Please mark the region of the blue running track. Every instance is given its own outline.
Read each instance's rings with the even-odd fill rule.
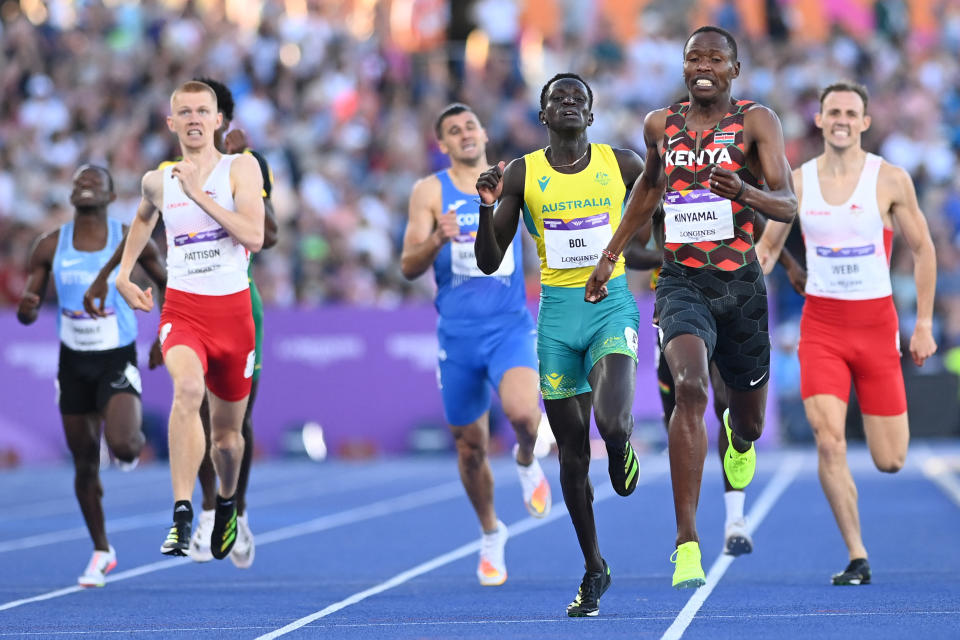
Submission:
[[[865,449],[851,448],[850,463],[859,489],[862,524],[874,574],[873,584],[861,587],[832,587],[828,578],[848,563],[845,550],[817,478],[815,453],[809,449],[760,452],[758,475],[747,492],[748,523],[754,528],[755,553],[735,559],[721,555],[723,504],[719,463],[709,456],[700,501],[699,526],[707,586],[695,591],[675,591],[670,587],[675,526],[668,467],[662,454],[641,457],[641,484],[629,499],[615,496],[605,476],[605,460],[593,462],[600,547],[612,570],[613,585],[602,599],[598,618],[569,620],[564,613],[582,578],[582,560],[561,497],[555,456],[544,463],[555,497],[552,513],[542,521],[528,517],[511,460],[494,459],[498,516],[510,525],[507,559],[509,578],[503,587],[481,588],[475,578],[479,532],[451,457],[408,458],[361,463],[274,461],[254,465],[248,502],[257,544],[255,564],[241,571],[228,560],[200,564],[159,554],[170,519],[169,475],[165,466],[157,464],[126,473],[111,469],[102,473],[109,535],[120,561],[102,590],[75,587],[92,549],[72,492],[72,469],[65,467],[0,471],[0,638],[326,638],[347,639],[545,638],[834,639],[960,639],[960,448],[954,444],[914,442],[906,468],[895,476],[876,472]]]

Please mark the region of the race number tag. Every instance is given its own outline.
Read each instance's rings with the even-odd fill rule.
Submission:
[[[811,291],[817,294],[843,296],[861,293],[867,291],[877,283],[889,278],[884,254],[877,252],[875,245],[869,245],[846,247],[835,247],[815,246],[816,257],[828,259],[816,263],[810,270],[809,277],[812,287]]]
[[[69,348],[78,351],[100,351],[119,347],[119,336],[118,319],[113,310],[107,310],[106,318],[94,318],[81,311],[72,311],[64,309],[62,313],[60,328],[60,341]]]
[[[499,276],[508,277],[512,275],[515,269],[515,264],[512,243],[504,253],[500,267],[493,274],[485,274],[478,268],[474,246],[475,238],[475,233],[462,233],[454,237],[451,243],[451,267],[454,274],[462,276],[473,277]]]
[[[717,195],[705,189],[670,191],[665,194],[664,200],[666,243],[692,243],[704,241],[719,241],[734,237],[734,229],[732,205],[730,200]]]
[[[462,199],[450,204],[449,210],[456,211],[457,221],[461,232],[451,240],[451,268],[454,275],[466,277],[485,277],[490,276],[509,277],[515,272],[515,264],[512,243],[505,252],[500,266],[493,274],[485,274],[478,268],[474,245],[479,223],[479,212],[460,212],[456,210],[468,203]]]
[[[609,213],[605,212],[584,218],[575,218],[568,221],[558,218],[544,218],[543,221],[547,266],[552,269],[567,269],[596,266],[602,251],[608,244],[613,235]]]

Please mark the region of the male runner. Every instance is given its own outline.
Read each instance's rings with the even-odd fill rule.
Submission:
[[[626,497],[637,487],[639,464],[629,440],[633,425],[632,410],[635,387],[638,309],[624,277],[623,259],[617,262],[609,299],[597,306],[583,305],[584,287],[594,262],[618,225],[624,196],[642,170],[643,162],[634,152],[588,142],[587,129],[592,123],[593,92],[577,74],[565,73],[554,76],[541,90],[539,121],[547,127],[550,146],[483,172],[475,185],[482,201],[476,245],[477,264],[486,274],[495,271],[505,259],[522,213],[526,228],[535,239],[540,260],[542,285],[537,342],[541,390],[546,411],[558,445],[562,491],[584,556],[586,570],[576,597],[566,608],[570,617],[598,616],[599,599],[611,584],[610,569],[600,553],[592,507],[593,489],[589,480],[591,407],[609,456],[609,472],[615,492]]]
[[[249,399],[243,422],[244,449],[239,472],[237,490],[237,538],[229,558],[239,568],[250,568],[255,556],[255,541],[249,525],[245,500],[254,448],[253,437],[252,412],[257,393],[262,360],[263,324],[263,304],[252,275],[252,256],[248,276],[256,337],[256,360]],[[208,78],[193,78],[210,86],[217,96],[218,108],[223,117],[223,123],[215,133],[214,142],[217,149],[223,153],[247,153],[253,155],[259,164],[264,185],[263,196],[265,215],[264,241],[262,249],[268,249],[275,245],[278,237],[278,226],[270,198],[272,190],[272,175],[264,157],[255,151],[248,149],[244,132],[239,129],[229,130],[233,118],[234,102],[232,94],[228,87],[218,81]],[[206,451],[198,474],[203,496],[202,507],[191,540],[189,554],[194,561],[205,562],[213,560],[210,545],[216,499],[216,475],[210,455],[210,434],[209,407],[205,396],[200,413],[206,441]],[[100,313],[96,302],[107,291],[107,278],[121,260],[123,246],[121,242],[110,261],[101,270],[96,279],[84,296],[84,308],[93,315]],[[158,166],[158,171],[174,165],[177,161],[165,161]]]
[[[659,207],[652,217],[653,225],[644,225],[624,252],[627,269],[652,270],[650,287],[655,290],[663,258],[663,210]],[[744,512],[745,490],[732,487],[725,472],[721,472],[725,490],[724,495],[725,517],[723,550],[725,554],[735,556],[752,553],[753,541],[748,529]],[[676,387],[663,351],[658,330],[656,354],[658,388],[663,410],[664,426],[669,431],[669,424],[676,402]],[[722,416],[728,408],[726,397],[726,387],[715,363],[711,360],[709,375],[713,398],[713,409],[719,423],[717,442],[720,459],[722,464],[728,443]],[[803,295],[807,274],[788,249],[780,253],[779,261],[786,271],[790,282],[796,292]],[[761,238],[766,224],[763,216],[756,216],[755,221],[755,239]],[[651,231],[655,241],[656,249],[646,249]],[[658,329],[658,320],[654,316],[653,325]]]
[[[101,498],[103,491],[99,477],[101,423],[107,445],[122,465],[132,469],[145,441],[141,428],[141,380],[137,367],[136,342],[137,327],[133,312],[112,287],[106,294],[103,317],[95,318],[83,313],[80,300],[86,286],[123,237],[123,226],[119,221],[107,218],[107,207],[116,197],[111,176],[105,168],[83,164],[74,175],[71,202],[75,208],[74,220],[40,237],[31,250],[24,293],[17,312],[18,320],[27,326],[35,321],[52,272],[58,299],[59,311],[57,321],[60,340],[59,368],[57,382],[59,403],[64,430],[75,468],[75,492],[94,546],[94,552],[78,583],[83,587],[105,586],[105,574],[117,565],[117,556],[106,535]],[[166,279],[156,246],[149,242],[139,260],[162,294]]]
[[[674,588],[698,587],[705,584],[696,525],[696,513],[707,443],[704,421],[711,358],[715,363],[727,388],[728,409],[722,417],[729,444],[724,454],[724,470],[732,488],[744,488],[753,478],[756,463],[754,442],[762,433],[769,368],[770,345],[767,330],[767,303],[762,271],[756,261],[753,239],[755,209],[775,220],[791,221],[797,210],[779,120],[771,110],[756,103],[731,98],[732,81],[741,73],[735,39],[723,29],[707,25],[695,31],[685,43],[683,73],[690,100],[651,112],[645,119],[644,136],[647,146],[646,167],[630,197],[621,224],[587,283],[586,301],[599,302],[607,296],[607,283],[620,255],[635,230],[647,222],[662,198],[665,212],[664,264],[657,284],[656,307],[664,354],[676,385],[676,406],[671,416],[668,440],[677,524]]]
[[[191,492],[206,448],[199,413],[205,391],[210,407],[212,458],[220,481],[210,551],[217,560],[227,556],[236,540],[237,518],[236,490],[243,445],[242,426],[255,364],[255,336],[247,273],[250,252],[261,249],[264,233],[263,183],[258,162],[249,155],[223,155],[214,146],[214,135],[222,123],[214,90],[204,83],[190,80],[172,93],[168,127],[177,135],[184,160],[168,168],[148,172],[143,179],[143,196],[128,235],[117,280],[117,288],[135,310],[152,308],[152,298],[129,280],[130,267],[163,212],[168,246],[168,294],[161,315],[160,335],[166,365],[175,389],[169,424],[170,460],[174,500],[174,521],[160,551],[168,555],[186,555],[193,519]]]
[[[552,504],[550,486],[533,452],[542,413],[539,406],[533,321],[526,306],[521,242],[518,233],[502,267],[488,277],[478,269],[473,244],[478,220],[476,196],[471,194],[477,179],[487,166],[486,152],[487,134],[469,106],[457,103],[447,106],[437,118],[435,128],[440,150],[450,158],[450,168],[417,181],[412,190],[400,269],[408,279],[416,278],[433,265],[438,290],[437,297],[439,354],[438,379],[446,417],[455,439],[461,480],[481,524],[482,538],[477,575],[482,586],[502,585],[508,576],[503,552],[508,535],[506,525],[496,517],[493,496],[493,479],[488,460],[490,385],[497,387],[505,415],[512,425],[518,441],[514,454],[526,507],[532,516],[540,518],[547,516]]]
[[[861,135],[870,125],[867,88],[857,84],[842,82],[825,87],[820,97],[821,111],[815,115],[816,126],[822,130],[825,151],[792,173],[800,201],[800,217],[806,248],[808,277],[800,330],[799,357],[804,408],[817,442],[820,481],[848,550],[849,563],[845,570],[832,576],[833,585],[869,584],[871,577],[867,551],[862,540],[857,503],[857,490],[846,459],[845,422],[852,378],[863,414],[864,432],[876,468],[892,474],[903,467],[908,447],[909,429],[905,389],[900,363],[899,329],[888,270],[895,219],[912,251],[917,299],[917,321],[910,342],[910,354],[918,367],[938,349],[931,332],[936,275],[935,249],[908,172],[861,148]],[[788,224],[772,224],[756,249],[765,268],[781,249],[789,229]]]

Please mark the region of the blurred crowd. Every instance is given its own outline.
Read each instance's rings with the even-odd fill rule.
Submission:
[[[283,230],[279,245],[257,257],[255,276],[267,305],[310,307],[331,304],[386,306],[431,298],[430,276],[408,284],[397,268],[409,193],[414,180],[445,165],[432,134],[435,114],[454,100],[471,103],[488,129],[490,161],[507,160],[546,144],[537,116],[541,85],[556,72],[576,71],[589,80],[596,95],[591,139],[642,151],[642,121],[647,112],[685,96],[681,76],[682,44],[692,29],[707,22],[726,27],[738,36],[743,70],[734,95],[767,103],[781,116],[792,167],[819,153],[822,141],[813,123],[820,88],[833,81],[852,78],[869,86],[872,121],[864,146],[912,172],[938,251],[937,336],[944,348],[960,345],[960,61],[960,2],[954,0],[683,0],[668,3],[649,0],[479,0],[449,3],[441,0],[142,0],[0,0],[0,306],[14,305],[21,293],[26,254],[35,236],[69,219],[70,177],[80,162],[98,162],[112,170],[118,195],[110,214],[128,221],[136,210],[141,174],[178,153],[165,123],[169,94],[177,83],[199,75],[217,78],[231,87],[236,99],[235,123],[270,163],[276,180],[272,199]],[[910,251],[896,242],[893,263],[895,294],[906,336],[912,328],[914,292]],[[786,349],[801,302],[781,278],[773,280]],[[530,291],[537,291],[537,273],[530,269]]]

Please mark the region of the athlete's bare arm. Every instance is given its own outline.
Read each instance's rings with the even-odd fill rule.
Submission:
[[[235,211],[228,210],[220,205],[203,190],[203,177],[199,174],[197,166],[187,158],[179,162],[172,168],[172,175],[179,179],[185,195],[193,201],[224,228],[233,238],[251,252],[259,251],[262,247],[264,236],[264,226],[263,181],[259,165],[255,158],[249,155],[243,154],[235,158],[230,167],[230,181],[234,201]]]
[[[798,200],[793,188],[791,171],[785,155],[785,146],[780,120],[772,110],[762,105],[757,105],[747,111],[744,117],[744,139],[748,153],[753,150],[760,163],[761,173],[768,189],[758,189],[746,184],[733,172],[716,166],[712,168],[710,180],[711,191],[723,197],[735,200],[756,210],[761,211],[770,219],[783,222],[790,222],[796,217]]]
[[[787,275],[792,288],[800,295],[805,295],[805,288],[807,275],[805,270],[799,263],[789,250],[782,246],[779,253],[779,257],[777,261],[784,269]],[[767,220],[763,215],[759,213],[755,217],[753,234],[755,239],[755,243],[761,241],[768,229],[773,224],[784,225],[789,229],[792,224],[773,222]]]
[[[17,312],[17,319],[24,325],[32,324],[37,318],[39,308],[45,296],[60,233],[59,229],[41,235],[36,241],[30,251],[27,268],[28,272],[23,294],[20,301]]]
[[[756,246],[757,258],[765,274],[769,274],[773,269],[780,256],[785,242],[793,222],[788,223],[771,220],[767,224],[762,236]],[[802,201],[802,190],[803,186],[802,171],[798,168],[792,172],[792,178],[798,204]]]
[[[880,192],[887,190],[891,196],[890,214],[897,222],[911,250],[914,264],[914,276],[917,293],[917,321],[910,343],[910,353],[915,363],[919,366],[938,349],[932,334],[932,320],[936,279],[936,254],[925,217],[919,206],[912,179],[904,169],[884,162],[881,167],[879,177]]]
[[[83,305],[86,312],[95,317],[105,317],[104,303],[109,290],[108,281],[109,275],[120,264],[126,243],[126,227],[124,237],[108,260],[102,267],[93,281],[84,294]],[[137,261],[157,287],[158,301],[162,308],[166,282],[166,269],[160,256],[160,252],[153,240],[149,239]]]
[[[525,162],[523,158],[516,158],[505,167],[502,161],[481,174],[477,182],[478,195],[485,204],[490,205],[499,200],[494,211],[487,207],[481,206],[475,248],[478,268],[486,274],[491,274],[498,269],[509,246],[516,232],[523,203],[525,175]]]
[[[659,109],[648,114],[645,119],[644,128],[644,138],[646,146],[646,162],[640,175],[635,182],[624,209],[620,224],[606,248],[614,254],[619,255],[637,230],[648,222],[662,199],[665,190],[666,182],[659,145],[663,138],[666,124],[667,109]],[[601,257],[585,287],[585,301],[596,303],[607,296],[606,286],[615,265],[611,260]]]
[[[153,306],[152,289],[143,290],[129,279],[134,265],[138,260],[146,245],[157,222],[162,205],[162,185],[163,171],[153,170],[145,174],[141,184],[142,198],[127,234],[118,275],[115,283],[118,291],[133,309],[147,311],[151,310]]]
[[[414,279],[426,272],[443,246],[459,233],[455,212],[442,212],[442,189],[440,181],[434,174],[419,180],[414,186],[409,200],[408,221],[404,237],[401,258],[401,271],[406,279]]]

